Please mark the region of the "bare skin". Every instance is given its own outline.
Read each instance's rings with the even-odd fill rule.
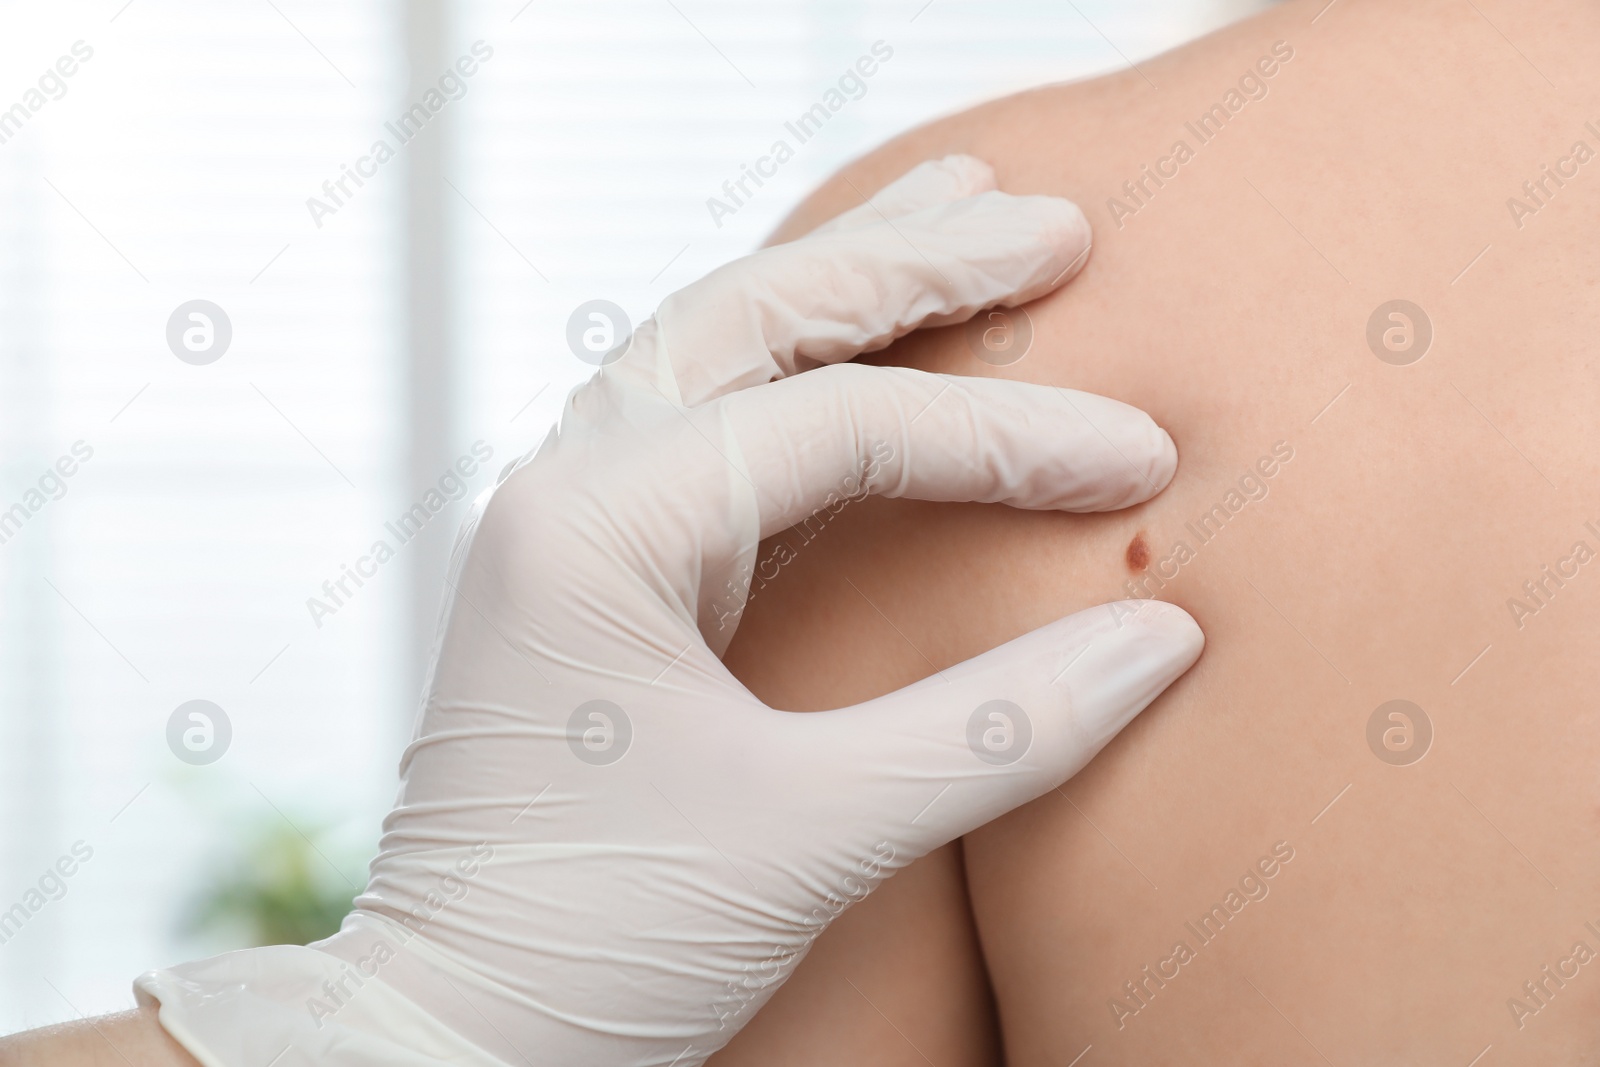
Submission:
[[[161,1028],[155,1008],[140,1009],[62,1025],[42,1028],[0,1039],[0,1067],[199,1067],[199,1063]]]
[[[981,976],[991,979],[1007,1064],[1592,1064],[1600,1043],[1600,725],[1592,700],[1600,685],[1600,449],[1594,339],[1600,320],[1600,91],[1600,7],[1566,0],[1525,8],[1500,0],[1310,0],[1290,3],[1121,75],[1014,96],[911,132],[851,166],[804,205],[774,239],[802,233],[922,160],[962,151],[991,161],[1005,191],[1069,196],[1086,208],[1097,246],[1082,276],[1029,309],[1036,337],[1024,360],[1003,368],[975,359],[960,327],[912,335],[877,358],[932,371],[1013,377],[1105,393],[1149,410],[1177,440],[1182,466],[1166,492],[1131,512],[1084,517],[870,499],[831,519],[815,541],[788,533],[796,558],[756,592],[726,662],[766,703],[801,711],[852,703],[901,686],[1067,613],[1130,593],[1178,602],[1207,630],[1205,658],[1071,783],[965,839],[965,884],[947,855],[925,860],[950,887],[912,907],[892,880],[836,927],[716,1063],[998,1063]],[[1379,315],[1376,355],[1366,336],[1375,308],[1399,297],[1421,305],[1434,331],[1425,356],[1407,365],[1405,322]],[[1209,137],[1188,128],[1251,72],[1264,70]],[[1423,747],[1418,721],[1374,714],[1396,698],[1419,705],[1434,733]],[[915,1012],[845,994],[865,976]],[[975,961],[948,932],[975,926],[983,953]]]

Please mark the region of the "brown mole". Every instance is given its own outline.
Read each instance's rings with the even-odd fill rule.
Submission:
[[[1142,532],[1136,534],[1128,546],[1125,556],[1129,570],[1135,573],[1142,571],[1148,566],[1151,556],[1150,550]]]

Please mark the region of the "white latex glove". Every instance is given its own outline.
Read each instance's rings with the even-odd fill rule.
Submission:
[[[572,394],[560,427],[477,504],[455,547],[441,634],[417,736],[401,763],[402,788],[358,908],[339,935],[310,949],[251,950],[144,976],[138,988],[163,1002],[162,1022],[205,1063],[238,1067],[316,1063],[698,1064],[728,1041],[781,984],[828,921],[903,865],[1064,782],[1199,656],[1204,638],[1184,611],[1152,600],[1097,608],[1061,620],[898,692],[841,710],[798,715],[764,707],[719,662],[738,617],[759,541],[853,494],[1003,503],[1022,508],[1104,512],[1144,501],[1166,486],[1177,464],[1173,442],[1141,411],[1109,399],[1033,384],[842,363],[925,324],[958,322],[989,306],[1021,304],[1060,285],[1087,257],[1090,227],[1070,201],[999,194],[986,164],[955,156],[923,166],[815,234],[732,263],[667,299],[622,358]]]

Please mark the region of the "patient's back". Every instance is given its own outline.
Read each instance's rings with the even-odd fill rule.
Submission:
[[[1123,75],[1020,95],[931,125],[880,149],[846,172],[866,192],[926,159],[964,151],[992,162],[1005,191],[1065,195],[1081,203],[1096,229],[1095,251],[1082,276],[1028,310],[1036,337],[1024,359],[1005,367],[976,359],[960,327],[912,336],[881,359],[942,372],[1009,376],[1103,393],[1146,408],[1176,439],[1182,458],[1177,480],[1148,506],[1092,517],[873,500],[848,509],[753,599],[728,662],[767,702],[800,710],[851,702],[906,684],[1064,614],[1135,591],[1184,605],[1209,635],[1204,659],[1069,785],[967,838],[967,877],[1011,1064],[1105,1064],[1206,1063],[1460,1064],[1562,1064],[1600,1058],[1600,466],[1596,327],[1600,320],[1600,7],[1564,0],[1530,11],[1504,0],[1321,0],[1290,4]],[[849,183],[833,181],[795,216],[786,237],[860,201]]]

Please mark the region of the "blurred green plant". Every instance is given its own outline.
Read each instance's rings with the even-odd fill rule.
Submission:
[[[311,829],[306,836],[277,815],[257,823],[246,834],[226,872],[204,888],[187,910],[184,933],[219,933],[252,946],[283,944],[306,944],[332,935],[351,909],[356,890],[313,839],[326,836],[323,828]]]

